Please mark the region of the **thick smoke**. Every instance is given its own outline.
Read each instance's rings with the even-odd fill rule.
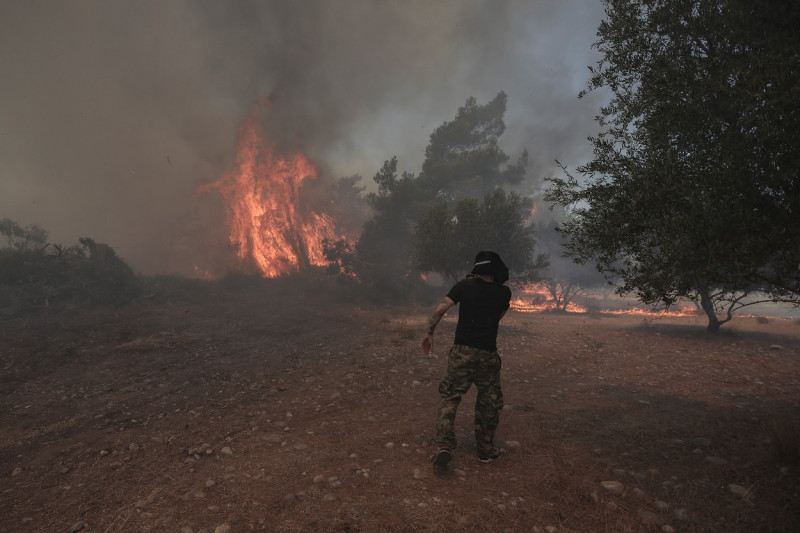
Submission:
[[[402,170],[418,173],[429,134],[472,95],[482,104],[504,89],[508,94],[507,131],[500,143],[513,158],[528,148],[532,183],[554,171],[554,159],[573,165],[587,158],[597,101],[575,98],[597,57],[590,47],[603,12],[601,2],[572,0],[348,1],[250,1],[182,0],[131,2],[120,0],[87,0],[79,2],[28,1],[0,3],[0,217],[45,227],[54,241],[69,245],[84,235],[111,245],[140,272],[160,272],[172,269],[175,235],[184,232],[196,204],[196,185],[215,180],[233,166],[238,125],[255,104],[269,98],[263,114],[265,130],[280,149],[300,150],[313,160],[326,179],[361,174],[366,186],[385,159],[397,154]]]

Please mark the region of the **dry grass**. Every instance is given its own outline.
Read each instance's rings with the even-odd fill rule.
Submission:
[[[768,421],[768,434],[775,447],[777,461],[782,465],[791,466],[795,468],[800,467],[800,427],[796,418],[792,416],[791,412],[777,412],[772,414]]]

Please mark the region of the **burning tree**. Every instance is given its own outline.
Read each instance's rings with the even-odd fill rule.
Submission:
[[[586,90],[609,89],[613,98],[599,113],[600,134],[593,138],[594,159],[577,169],[580,180],[565,170],[565,178],[552,178],[545,199],[569,208],[562,225],[568,254],[579,263],[595,261],[599,270],[617,278],[618,293],[635,293],[642,302],[672,304],[683,296],[699,302],[709,319],[708,329],[715,332],[740,307],[754,303],[753,294],[769,301],[800,303],[800,160],[796,146],[800,128],[798,108],[800,69],[800,4],[772,0],[756,3],[745,0],[606,0],[606,18],[599,27],[596,47],[602,54]]]
[[[242,266],[268,278],[276,277],[314,266],[323,267],[330,263],[325,253],[325,243],[342,238],[347,241],[338,231],[332,217],[327,213],[310,205],[307,185],[317,180],[317,167],[300,152],[288,154],[277,153],[275,147],[264,138],[259,122],[259,108],[255,107],[241,126],[235,167],[215,182],[200,187],[201,192],[216,191],[223,200],[230,234],[229,239]],[[339,182],[352,189],[355,178],[345,178]]]

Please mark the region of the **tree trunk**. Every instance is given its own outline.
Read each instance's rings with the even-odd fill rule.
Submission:
[[[713,303],[707,291],[699,291],[701,298],[700,300],[702,309],[704,310],[709,320],[707,327],[707,332],[718,332],[721,324],[715,312]]]

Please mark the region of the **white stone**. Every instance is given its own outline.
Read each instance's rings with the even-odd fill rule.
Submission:
[[[623,494],[624,490],[624,486],[621,482],[615,481],[601,481],[600,483],[603,488],[607,491],[613,494],[619,495]]]

